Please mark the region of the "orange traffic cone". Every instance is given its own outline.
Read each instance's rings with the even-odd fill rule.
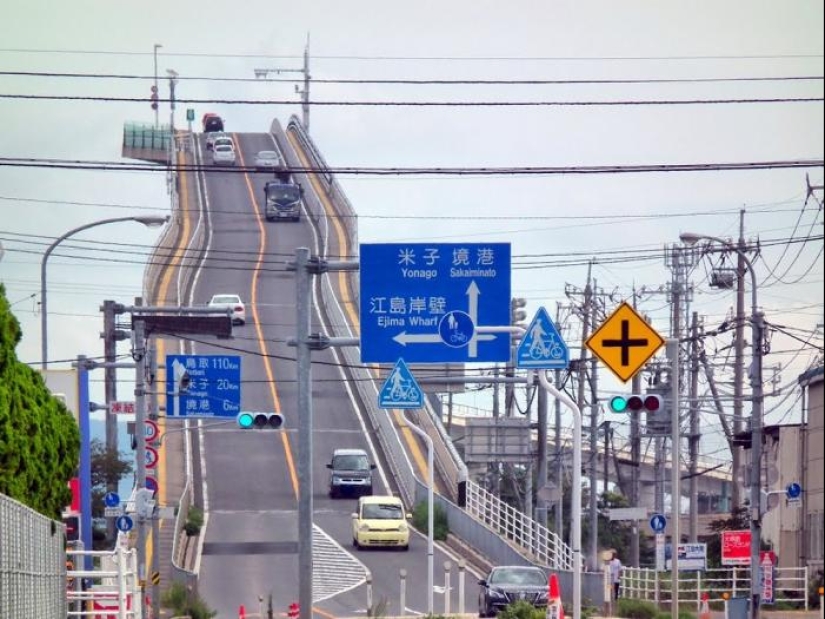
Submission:
[[[238,615],[238,619],[246,619],[246,616],[245,607],[242,603],[239,607]]]
[[[709,606],[709,596],[707,592],[704,592],[701,597],[701,601],[699,613],[699,619],[711,619],[711,612]]]
[[[564,613],[560,590],[560,586],[557,574],[554,573],[549,576],[548,589],[548,603],[546,615],[546,619],[564,619]]]

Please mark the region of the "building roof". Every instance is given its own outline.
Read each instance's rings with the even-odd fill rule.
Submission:
[[[823,371],[825,366],[821,365],[820,366],[811,368],[801,374],[798,378],[798,383],[803,386],[808,386],[809,384],[821,382],[823,381]]]

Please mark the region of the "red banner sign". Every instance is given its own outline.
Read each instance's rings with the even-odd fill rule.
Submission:
[[[721,559],[722,565],[749,565],[751,560],[751,532],[748,530],[737,530],[733,531],[721,531]]]

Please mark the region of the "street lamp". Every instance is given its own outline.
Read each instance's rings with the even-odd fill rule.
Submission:
[[[751,617],[755,619],[759,618],[761,596],[759,579],[761,540],[761,471],[763,410],[762,361],[763,317],[757,307],[757,283],[755,271],[752,263],[745,252],[729,241],[717,237],[693,233],[681,233],[680,241],[692,245],[701,240],[705,240],[723,245],[730,251],[734,251],[743,259],[751,279],[751,310],[752,348],[753,363],[750,373],[750,382],[752,390],[751,443],[750,498],[751,566]]]
[[[136,221],[148,227],[158,227],[169,221],[170,216],[131,216],[99,220],[73,229],[59,237],[47,248],[41,261],[41,368],[46,371],[48,363],[47,310],[47,287],[46,268],[48,258],[59,243],[77,233],[90,228],[112,223],[131,221]]]

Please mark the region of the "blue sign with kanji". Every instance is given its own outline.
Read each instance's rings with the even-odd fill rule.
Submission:
[[[360,285],[361,361],[365,363],[394,363],[402,357],[408,363],[483,362],[510,361],[510,333],[493,330],[510,324],[511,252],[509,243],[468,243],[450,244],[404,243],[399,244],[361,244],[360,249]]]
[[[240,412],[241,390],[241,357],[236,355],[167,355],[166,360],[166,375],[167,417],[234,417]]]

